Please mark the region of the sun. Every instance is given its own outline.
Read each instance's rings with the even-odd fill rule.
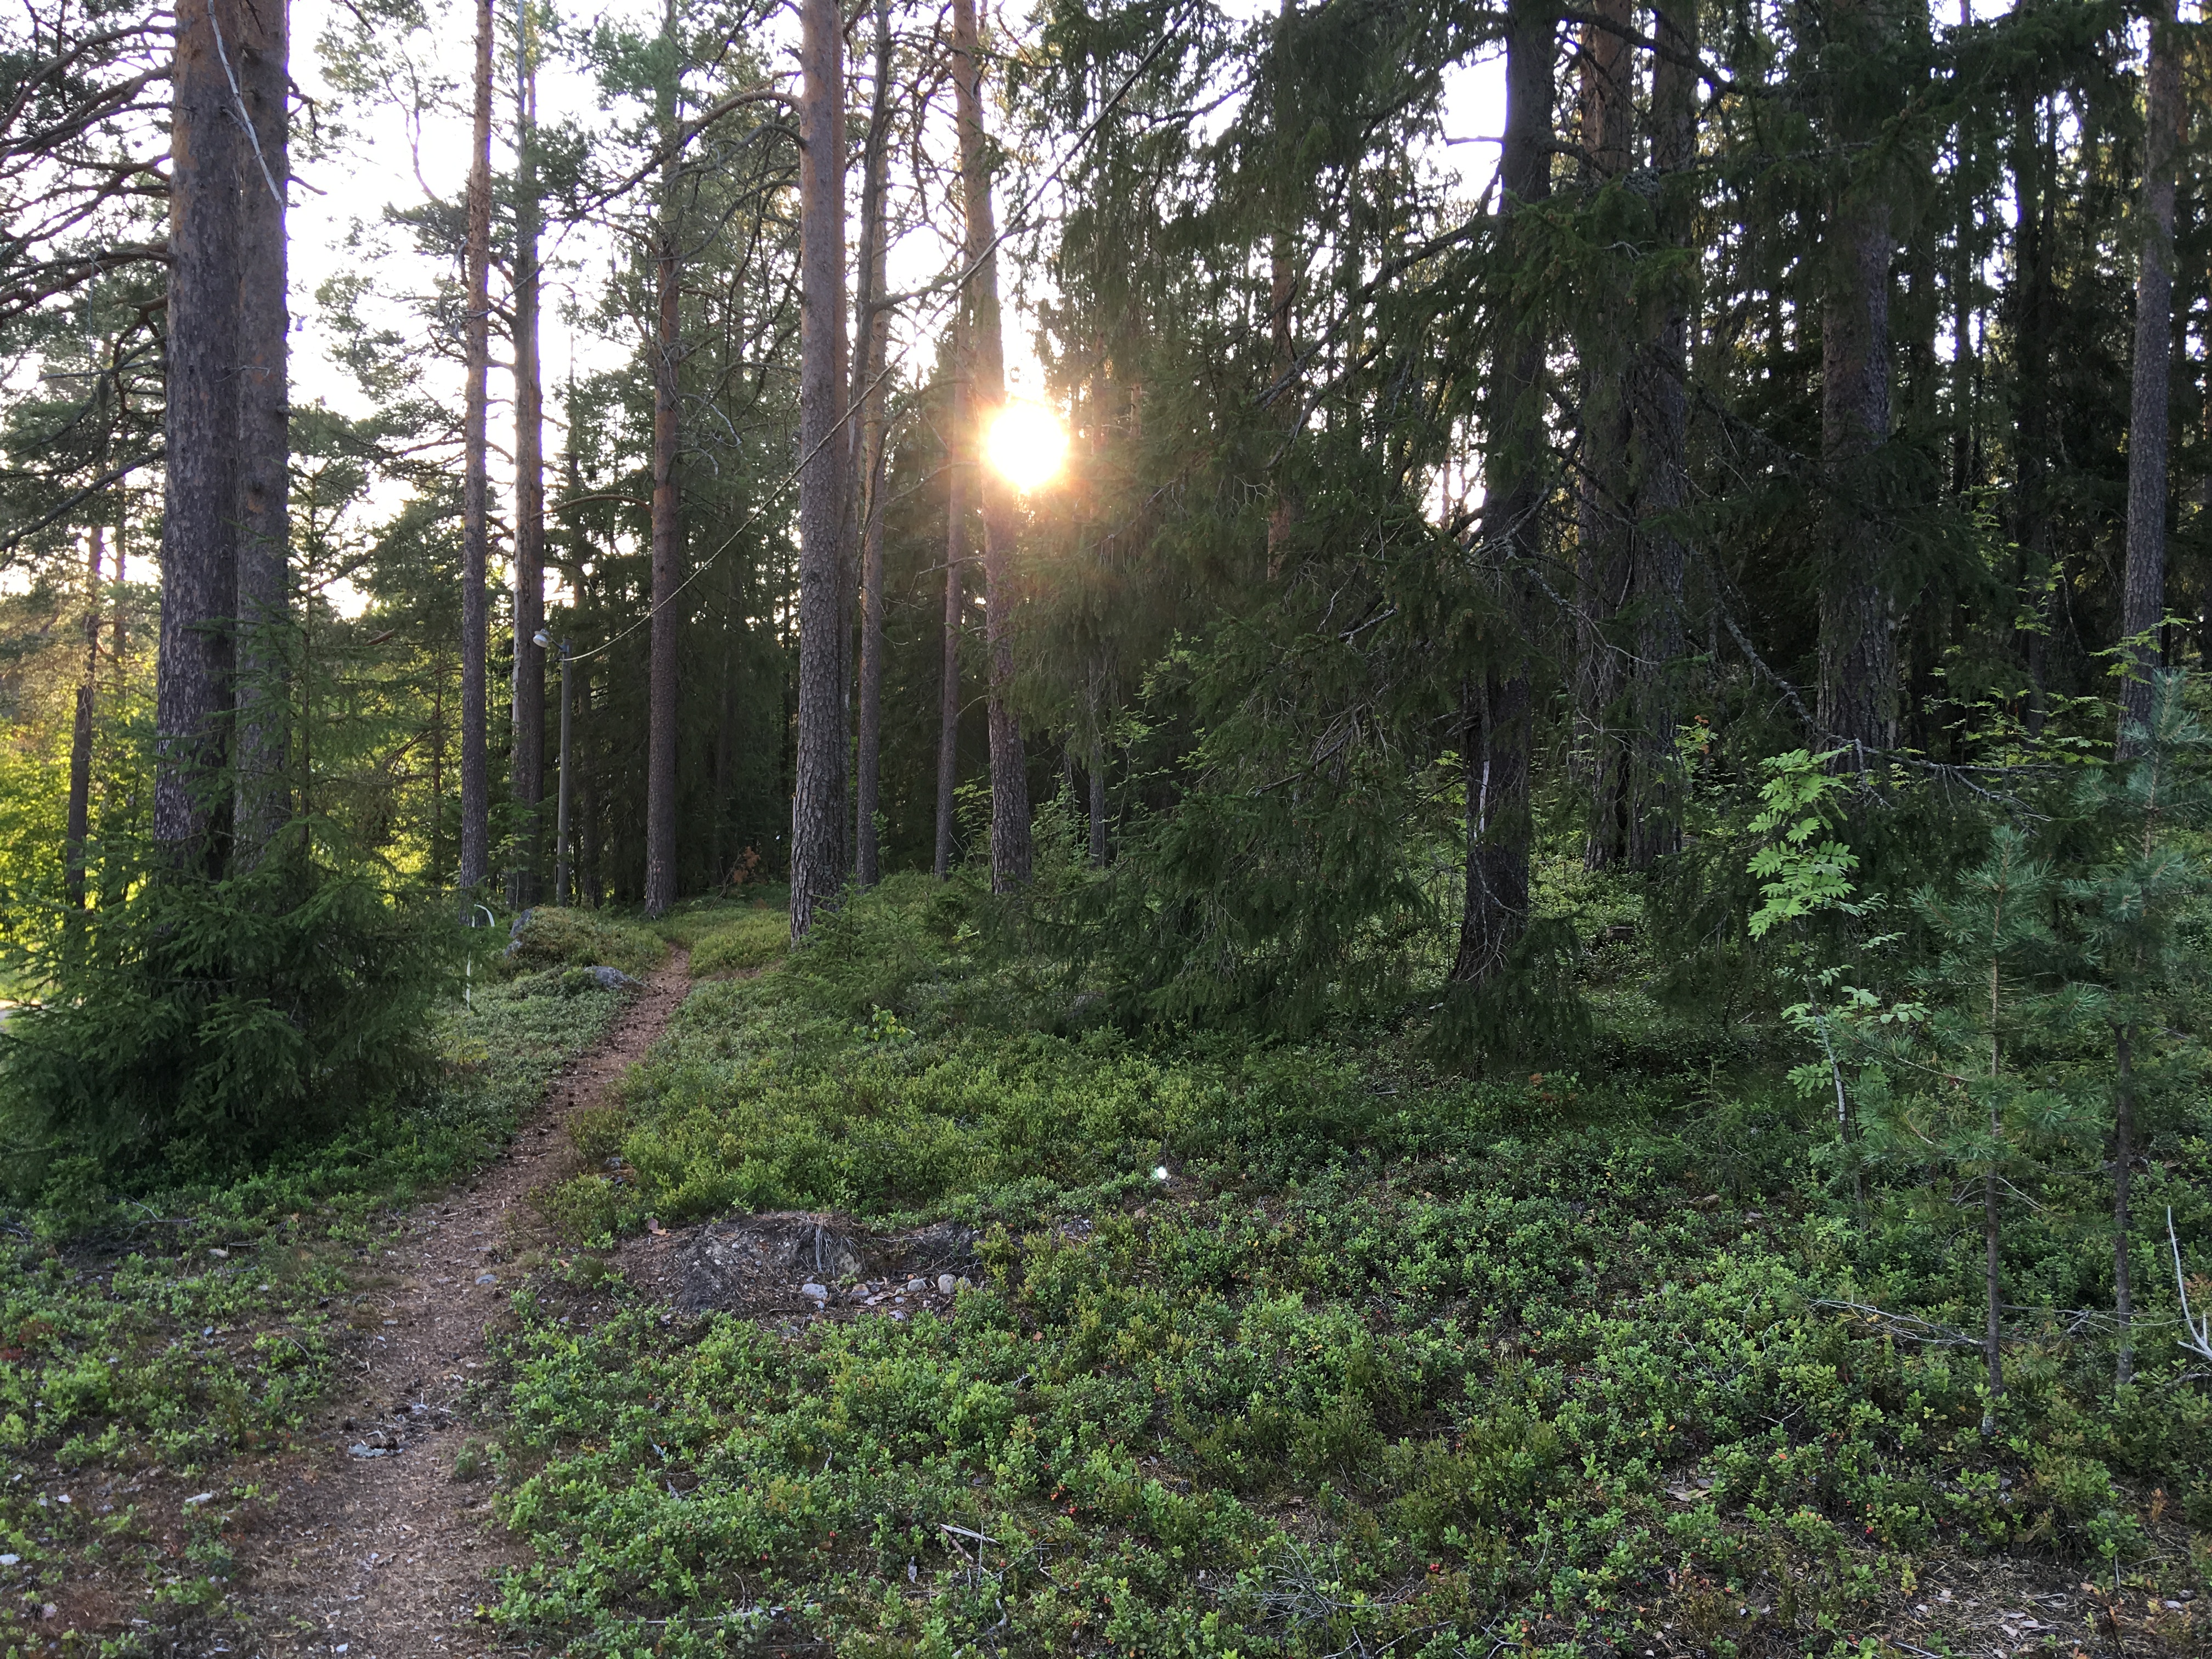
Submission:
[[[1065,430],[1052,411],[1039,403],[1018,399],[1007,402],[990,421],[985,436],[985,453],[993,468],[1018,489],[1028,492],[1048,483],[1060,469],[1069,444]]]

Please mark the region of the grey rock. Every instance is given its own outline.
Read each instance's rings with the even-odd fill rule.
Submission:
[[[937,1288],[940,1294],[950,1297],[953,1295],[960,1281],[952,1274],[948,1273],[939,1275],[937,1281]]]
[[[600,988],[609,990],[632,988],[639,987],[641,982],[615,968],[604,964],[592,966],[588,970]]]

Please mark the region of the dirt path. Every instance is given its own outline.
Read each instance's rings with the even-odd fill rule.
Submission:
[[[269,1659],[343,1655],[348,1659],[425,1659],[514,1651],[476,1613],[494,1598],[493,1576],[522,1553],[492,1526],[488,1481],[455,1480],[455,1458],[473,1437],[463,1394],[485,1368],[485,1329],[512,1290],[514,1256],[543,1234],[528,1195],[574,1170],[575,1155],[561,1129],[572,1114],[603,1100],[658,1038],[689,990],[689,957],[679,951],[623,1009],[605,1039],[564,1071],[502,1155],[468,1184],[415,1210],[378,1266],[387,1286],[369,1299],[386,1305],[346,1363],[358,1367],[351,1382],[341,1382],[309,1431],[327,1449],[267,1494],[271,1522],[251,1547],[245,1589],[234,1603]]]

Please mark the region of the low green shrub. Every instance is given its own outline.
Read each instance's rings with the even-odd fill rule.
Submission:
[[[743,911],[699,932],[691,941],[690,971],[694,977],[706,977],[757,970],[771,965],[787,954],[791,945],[789,915],[785,911],[762,908]]]
[[[540,906],[524,914],[501,961],[507,974],[522,975],[554,968],[580,968],[599,965],[611,966],[640,979],[662,961],[666,951],[659,938],[644,924],[604,912]]]

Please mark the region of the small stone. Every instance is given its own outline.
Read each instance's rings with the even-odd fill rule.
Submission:
[[[212,1490],[189,1497],[184,1500],[185,1506],[188,1507],[210,1503],[216,1495]]]
[[[495,1285],[498,1282],[496,1274],[488,1272],[478,1274],[475,1281],[479,1285]]]
[[[595,965],[587,969],[599,988],[605,990],[615,990],[636,988],[641,982],[615,968],[606,965]]]
[[[211,1247],[207,1253],[212,1257],[220,1260],[227,1260],[229,1253],[226,1249]]]
[[[801,1294],[821,1303],[827,1303],[830,1293],[826,1286],[811,1281],[799,1286]]]
[[[19,1564],[21,1560],[20,1555],[14,1553],[0,1553],[0,1567],[11,1567]]]
[[[390,1448],[372,1448],[362,1443],[356,1443],[349,1448],[350,1455],[359,1459],[369,1459],[383,1457],[392,1455]]]
[[[1156,1166],[1152,1171],[1152,1177],[1156,1182],[1165,1182],[1170,1180],[1170,1171],[1164,1164]]]
[[[937,1281],[937,1287],[940,1294],[950,1297],[955,1292],[958,1281],[954,1275],[948,1273],[940,1274]]]
[[[921,1294],[927,1289],[927,1281],[920,1278],[914,1278],[908,1280],[903,1288],[906,1294]]]

